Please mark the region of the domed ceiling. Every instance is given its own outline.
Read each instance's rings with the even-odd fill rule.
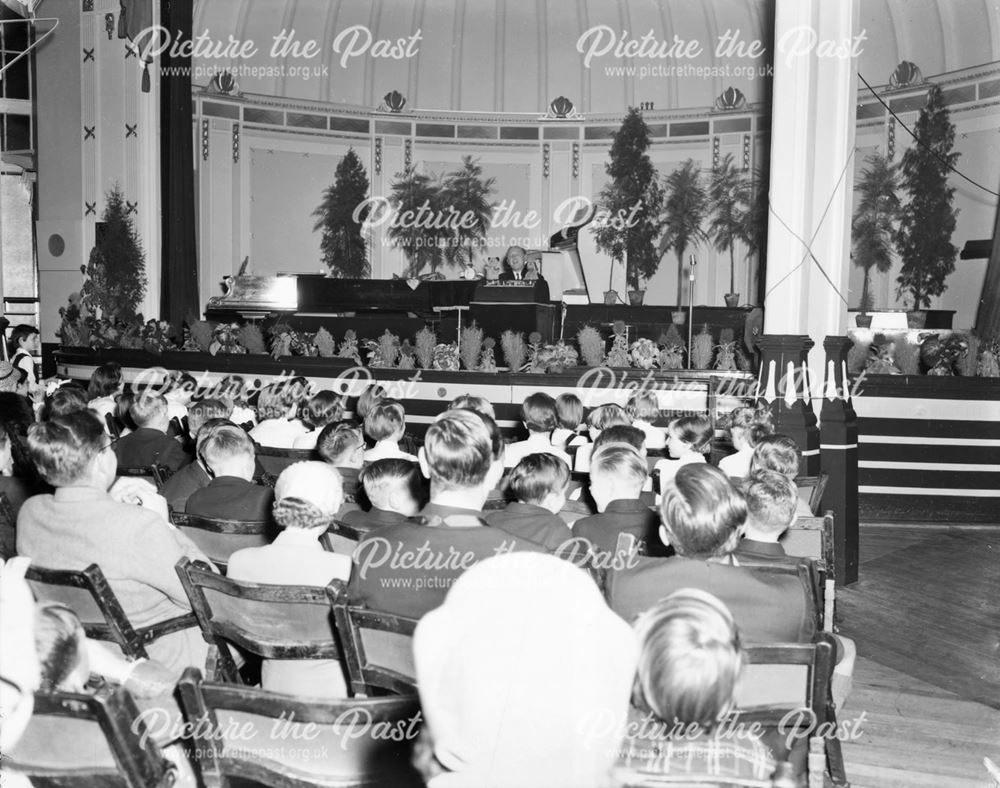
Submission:
[[[559,95],[568,97],[583,114],[618,113],[628,106],[651,101],[656,110],[707,107],[730,85],[739,88],[751,103],[765,100],[766,81],[739,71],[766,63],[766,58],[741,57],[736,45],[758,42],[771,51],[774,3],[767,0],[370,0],[229,0],[225,2],[197,0],[194,21],[194,34],[204,31],[213,42],[251,42],[255,52],[245,57],[196,57],[195,85],[207,85],[212,69],[235,68],[241,92],[373,107],[390,91],[400,91],[410,109],[539,114]],[[1000,4],[994,0],[860,0],[859,32],[865,32],[858,69],[872,85],[885,83],[900,60],[914,61],[926,77],[1000,59]],[[671,57],[649,57],[647,53],[672,47]],[[735,36],[739,36],[729,52],[719,50]],[[687,73],[670,72],[671,65],[687,67]]]

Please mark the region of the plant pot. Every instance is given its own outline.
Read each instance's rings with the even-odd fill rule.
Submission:
[[[859,328],[870,328],[872,323],[873,317],[871,314],[865,313],[858,313],[855,318],[856,326]]]
[[[672,319],[672,324],[679,326],[683,325],[686,321],[687,313],[682,310],[678,310],[671,313]]]
[[[730,293],[724,295],[725,304],[727,308],[735,308],[739,306],[740,297],[740,293]]]
[[[617,304],[619,300],[619,296],[616,290],[609,290],[604,292],[604,304],[610,306]]]
[[[907,312],[907,324],[910,329],[921,329],[925,327],[927,316],[926,310],[915,310]]]
[[[631,306],[641,306],[643,303],[645,290],[630,290],[628,293],[629,302]]]

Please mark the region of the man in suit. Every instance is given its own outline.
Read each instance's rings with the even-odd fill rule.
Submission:
[[[483,505],[502,475],[501,443],[493,441],[487,421],[489,417],[469,410],[457,409],[444,412],[428,430],[419,464],[431,481],[430,501],[417,516],[402,524],[386,526],[370,532],[354,551],[349,593],[351,600],[370,608],[418,619],[442,603],[453,582],[469,567],[488,557],[511,551],[548,552],[544,547],[487,525],[481,516]]]
[[[147,467],[155,464],[175,471],[192,461],[178,441],[168,436],[169,419],[167,402],[163,396],[157,393],[145,392],[138,396],[128,412],[137,427],[135,431],[119,439],[113,446],[120,467]]]
[[[674,591],[688,587],[701,589],[721,599],[731,611],[744,640],[757,643],[809,642],[816,631],[816,611],[810,604],[809,590],[792,570],[778,571],[741,566],[731,557],[747,515],[746,501],[720,470],[707,464],[693,464],[682,467],[662,495],[660,538],[675,549],[676,556],[667,558],[641,558],[633,560],[629,567],[609,571],[606,582],[606,596],[611,607],[628,621]]]
[[[499,277],[499,281],[503,282],[518,281],[524,280],[528,281],[542,279],[537,269],[537,252],[530,255],[520,246],[510,246],[504,258],[504,268]]]

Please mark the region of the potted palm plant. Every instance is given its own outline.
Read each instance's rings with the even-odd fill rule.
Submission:
[[[664,179],[664,212],[662,216],[664,231],[660,244],[660,255],[672,249],[677,257],[677,280],[678,306],[683,306],[684,254],[688,247],[702,242],[708,237],[701,227],[708,208],[708,196],[701,181],[700,168],[693,159],[689,159]],[[679,311],[680,319],[674,314],[674,323],[684,323],[684,311]]]
[[[900,210],[900,201],[897,194],[898,184],[898,167],[876,152],[865,158],[866,164],[855,187],[860,197],[855,208],[851,227],[854,265],[862,269],[864,273],[859,313],[856,319],[858,327],[870,327],[872,318],[869,312],[874,308],[870,277],[873,268],[882,274],[891,270],[895,232]]]
[[[751,190],[747,178],[735,167],[732,154],[727,154],[711,174],[708,197],[712,217],[707,234],[712,240],[717,251],[722,252],[728,251],[730,260],[730,292],[724,295],[726,307],[735,307],[739,305],[740,294],[735,291],[735,269],[734,246],[737,241],[748,242],[746,214],[750,211]]]
[[[600,192],[599,203],[611,218],[595,227],[594,234],[598,250],[610,255],[613,261],[624,264],[630,304],[637,305],[642,303],[644,292],[638,284],[654,275],[659,265],[660,255],[654,241],[660,230],[660,213],[663,195],[658,183],[657,172],[646,152],[650,144],[650,130],[637,109],[631,108],[615,134],[605,169],[612,180]],[[616,303],[618,296],[609,280],[609,288],[605,295],[605,303]]]

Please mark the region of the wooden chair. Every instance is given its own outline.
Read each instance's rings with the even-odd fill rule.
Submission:
[[[808,504],[811,512],[816,516],[819,512],[822,500],[829,478],[828,474],[822,473],[818,476],[808,477],[796,477],[795,482],[800,498]]]
[[[183,558],[175,566],[205,640],[216,647],[217,655],[210,679],[241,684],[236,647],[264,659],[342,659],[342,652],[334,628],[325,589],[306,586],[283,586],[236,581],[219,575],[203,563]]]
[[[803,743],[818,731],[836,729],[836,715],[830,693],[831,680],[834,664],[835,644],[831,634],[819,632],[812,643],[776,644],[752,644],[744,646],[746,666],[738,692],[735,715],[739,723],[748,726],[756,722],[766,730],[765,742],[771,745],[780,760],[793,755],[787,745],[790,735]],[[848,786],[839,738],[828,736],[822,740],[825,751],[825,766],[835,786]]]
[[[332,520],[326,531],[320,538],[320,542],[326,552],[333,552],[341,554],[351,555],[365,535],[365,531],[349,525],[338,520]]]
[[[22,737],[12,751],[4,753],[5,767],[28,777],[35,788],[90,788],[95,785],[104,788],[167,788],[175,782],[174,766],[164,759],[148,730],[132,698],[126,690],[103,688],[92,694],[53,692],[35,692],[32,717]]]
[[[822,590],[821,598],[823,606],[823,628],[828,632],[833,632],[835,609],[835,564],[834,517],[833,511],[827,511],[823,517],[800,517],[795,520],[783,536],[781,541],[788,555],[807,557],[815,560]]]
[[[172,475],[173,471],[167,467],[154,464],[150,466],[118,466],[116,473],[116,477],[125,477],[142,478],[150,482],[155,485],[158,491],[162,489],[163,485]]]
[[[10,502],[5,493],[0,492],[0,560],[5,561],[16,554],[16,520]]]
[[[82,571],[42,569],[33,564],[27,568],[25,576],[37,600],[63,603],[74,611],[83,624],[87,637],[116,643],[126,657],[133,660],[147,657],[146,646],[165,635],[197,626],[195,614],[188,614],[139,628],[132,625],[98,565],[92,564]]]
[[[187,513],[171,512],[170,521],[189,537],[224,574],[230,557],[238,549],[268,545],[273,537],[273,527],[271,521],[245,521],[206,517]]]
[[[320,459],[316,451],[312,449],[292,449],[262,446],[255,443],[255,449],[258,462],[265,472],[276,477],[287,467],[295,462]]]
[[[797,576],[804,590],[807,601],[807,608],[813,611],[817,628],[822,630],[824,622],[824,588],[816,561],[810,560],[807,564],[777,563],[763,561],[757,562],[740,557],[739,561],[740,565],[752,568],[755,572],[772,575],[793,575]]]
[[[352,691],[356,694],[371,694],[373,688],[403,695],[414,692],[417,683],[412,650],[412,637],[418,621],[411,619],[354,605],[348,601],[346,583],[335,580],[326,589],[344,652],[344,657]]]
[[[204,682],[196,669],[188,668],[178,684],[183,715],[193,733],[191,743],[201,784],[207,788],[235,788],[249,783],[284,788],[311,788],[315,786],[423,786],[411,764],[412,748],[421,727],[419,700],[416,695],[336,701],[309,699],[240,686]]]

